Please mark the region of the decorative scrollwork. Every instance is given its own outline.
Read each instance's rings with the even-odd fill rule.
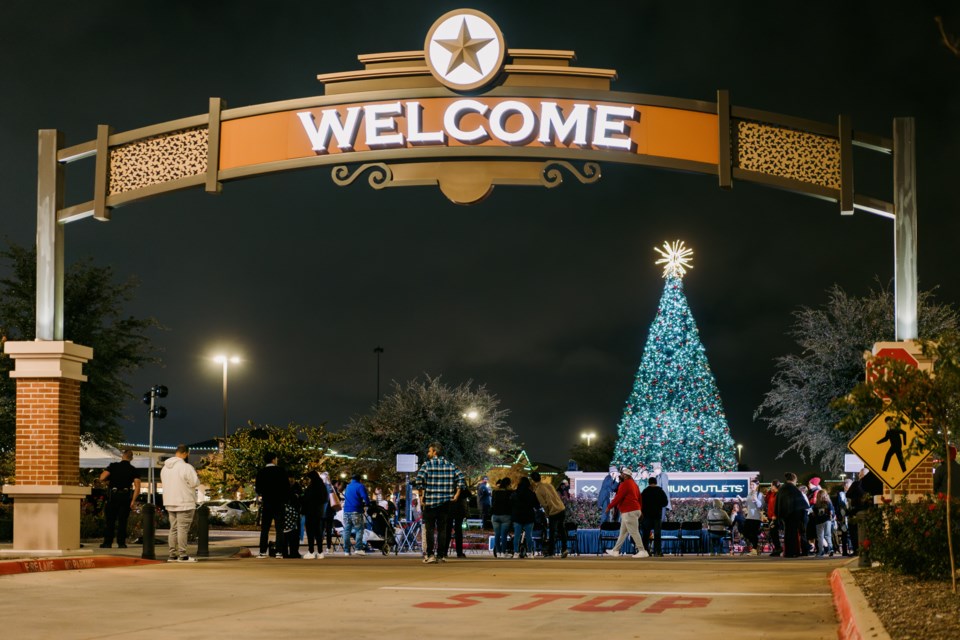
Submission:
[[[358,166],[351,174],[351,169],[346,165],[338,165],[334,167],[331,172],[331,177],[335,184],[339,186],[346,186],[351,184],[359,178],[362,173],[369,170],[368,181],[369,185],[375,189],[381,189],[388,185],[393,179],[393,174],[391,168],[384,163],[368,163]]]
[[[562,183],[563,177],[560,167],[565,169],[583,184],[591,184],[596,182],[600,179],[601,175],[600,165],[595,162],[585,162],[581,170],[577,169],[571,162],[562,160],[550,160],[544,164],[541,176],[541,183],[547,188],[552,188]]]

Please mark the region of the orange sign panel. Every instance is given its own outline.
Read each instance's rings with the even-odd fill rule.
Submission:
[[[221,122],[220,171],[326,155],[343,155],[342,162],[361,162],[376,157],[381,151],[395,149],[436,148],[440,157],[447,149],[468,149],[503,149],[503,156],[531,154],[531,150],[512,155],[510,149],[542,150],[534,156],[549,157],[555,149],[608,151],[717,165],[718,159],[718,115],[680,109],[587,100],[541,98],[485,97],[416,98],[408,100],[352,103],[270,113]],[[490,150],[476,155],[488,156]]]

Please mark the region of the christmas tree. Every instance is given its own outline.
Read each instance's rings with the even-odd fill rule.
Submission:
[[[619,427],[613,463],[637,469],[650,466],[652,462],[660,461],[665,471],[732,471],[736,469],[736,456],[717,387],[683,290],[682,279],[690,265],[691,251],[680,241],[655,250],[663,257],[656,264],[664,264],[665,285],[655,320],[651,327],[640,366]]]

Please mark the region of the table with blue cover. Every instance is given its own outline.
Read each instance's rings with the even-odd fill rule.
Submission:
[[[599,555],[600,529],[578,529],[576,533],[579,554],[587,555]],[[709,554],[711,550],[711,538],[708,530],[702,529],[700,533],[700,551],[705,554]],[[678,551],[677,547],[679,540],[675,541],[671,539],[662,538],[662,551],[666,554],[672,554]],[[620,551],[625,554],[635,554],[635,548],[630,535]],[[729,539],[724,539],[722,546],[723,553],[729,552]],[[490,536],[488,542],[489,548],[492,552],[494,538]],[[696,552],[687,548],[685,552],[694,553]]]
[[[577,535],[580,554],[597,554],[599,549],[600,529],[577,529]],[[710,549],[711,541],[709,532],[705,529],[701,530],[700,550],[704,553],[710,553]],[[679,550],[676,547],[678,543],[673,540],[668,540],[662,537],[662,550],[664,554],[675,553]],[[633,553],[634,548],[630,537],[629,536],[623,550],[626,553]],[[727,548],[725,543],[723,549],[726,553]]]

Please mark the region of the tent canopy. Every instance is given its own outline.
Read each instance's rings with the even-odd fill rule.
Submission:
[[[82,443],[80,449],[80,469],[105,469],[109,464],[121,460],[122,451],[110,446],[102,446],[92,442],[88,443]],[[146,469],[151,465],[148,457],[138,457],[135,455],[131,463],[135,468],[142,469]]]

